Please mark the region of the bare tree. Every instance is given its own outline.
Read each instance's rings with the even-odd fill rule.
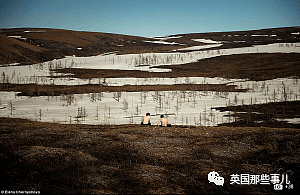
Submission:
[[[12,116],[13,113],[14,108],[15,109],[14,105],[11,100],[10,102],[9,100],[8,106],[10,110]]]
[[[41,118],[43,114],[42,115],[42,110],[40,108],[39,113],[40,120],[41,122]]]
[[[109,118],[111,118],[111,113],[110,104],[109,106],[109,111],[108,109],[109,113]]]
[[[128,106],[128,102],[125,98],[123,101],[123,108],[126,112],[126,116],[127,114]]]
[[[67,107],[68,105],[72,105],[73,102],[74,104],[74,98],[75,100],[74,95],[75,94],[70,94],[66,96]]]
[[[99,110],[97,105],[96,116],[98,122]]]
[[[90,101],[92,102],[96,101],[96,93],[90,93]]]
[[[5,79],[6,77],[5,72],[2,72],[2,83],[5,83]]]
[[[238,100],[237,95],[235,95],[234,100],[234,102],[237,106]]]
[[[121,97],[122,92],[120,91],[116,92],[113,92],[113,98],[119,102]]]

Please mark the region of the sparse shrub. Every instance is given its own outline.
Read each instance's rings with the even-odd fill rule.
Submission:
[[[123,101],[123,108],[126,112],[127,114],[128,106],[128,102],[125,98]]]

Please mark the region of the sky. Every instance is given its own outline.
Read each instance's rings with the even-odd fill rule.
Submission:
[[[0,0],[0,28],[22,27],[70,29],[71,30],[101,32],[133,35],[147,37],[162,36],[191,33],[218,32],[231,31],[254,30],[268,28],[283,27],[300,26],[300,0],[67,0]]]

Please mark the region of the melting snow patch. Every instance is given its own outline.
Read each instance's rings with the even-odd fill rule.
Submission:
[[[300,32],[295,32],[297,33],[292,33],[290,34],[296,35],[300,35]]]
[[[296,124],[300,124],[300,118],[295,118],[291,119],[284,119],[289,122],[288,123]]]
[[[18,39],[27,40],[27,38],[23,38],[20,36],[7,36],[9,37]]]
[[[283,122],[281,121],[286,121],[287,123],[296,124],[300,124],[300,118],[294,118],[290,119],[275,119],[278,121]]]
[[[164,40],[176,38],[181,38],[184,36],[174,36],[168,37],[165,36],[161,37],[150,37],[148,38],[160,40]]]
[[[0,67],[13,66],[19,65],[21,63],[12,63],[10,64],[6,64],[0,65]]]
[[[263,36],[267,37],[269,35],[257,35],[255,34],[250,36]]]
[[[184,36],[174,36],[172,37],[166,37],[170,39],[173,38],[182,38]]]
[[[220,43],[220,42],[208,39],[191,39],[194,41],[205,43],[212,44],[216,44]]]
[[[36,33],[45,32],[47,31],[23,31],[26,33]]]
[[[180,51],[185,50],[200,50],[209,48],[218,47],[222,46],[222,44],[210,44],[212,45],[208,45],[196,46],[190,47],[178,49],[178,50],[182,50]]]
[[[178,45],[178,43],[172,42],[173,43],[161,41],[142,41],[145,42],[152,43],[161,44],[165,44],[174,45]]]

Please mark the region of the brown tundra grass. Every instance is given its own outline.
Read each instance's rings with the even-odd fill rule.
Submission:
[[[208,127],[174,126],[170,128],[163,128],[156,126],[122,125],[118,126],[66,125],[28,121],[23,119],[0,118],[0,142],[1,190],[39,190],[43,193],[55,194],[68,193],[80,193],[99,194],[105,193],[130,194],[134,193],[143,194],[163,194],[167,193],[176,194],[212,193],[223,194],[229,193],[246,194],[277,194],[272,185],[230,185],[230,175],[246,173],[251,174],[271,174],[275,173],[288,174],[289,179],[295,187],[299,186],[300,142],[300,133],[298,129],[293,129],[257,127]],[[210,171],[217,171],[225,180],[224,186],[218,186],[208,182],[207,176]],[[283,189],[282,193],[287,193],[289,189]]]

